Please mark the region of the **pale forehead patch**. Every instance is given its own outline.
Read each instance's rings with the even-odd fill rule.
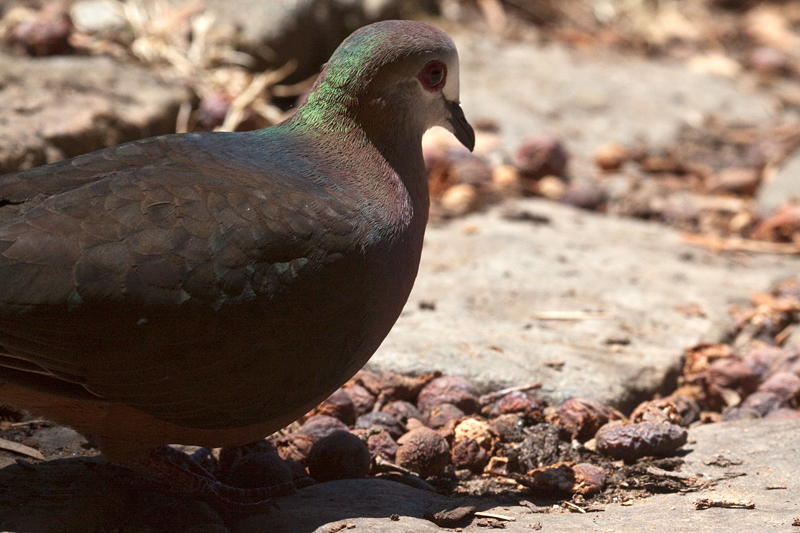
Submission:
[[[457,55],[453,55],[447,62],[447,79],[445,85],[442,89],[442,93],[447,100],[457,102],[459,101],[460,89],[459,82],[460,78],[459,73],[459,61]]]

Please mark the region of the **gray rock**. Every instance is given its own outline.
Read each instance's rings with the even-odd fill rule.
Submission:
[[[0,140],[0,174],[49,163],[134,139],[173,132],[180,103],[189,97],[184,88],[166,85],[150,73],[138,67],[119,63],[107,57],[58,56],[45,58],[20,58],[0,54]]]
[[[70,17],[75,27],[82,31],[93,33],[119,29],[125,26],[125,21],[118,9],[115,9],[112,3],[106,0],[82,0],[73,4],[70,8]]]
[[[614,141],[629,144],[644,141],[654,146],[660,146],[673,140],[680,127],[685,124],[699,125],[705,117],[715,114],[727,120],[757,123],[767,120],[772,114],[773,98],[740,90],[735,81],[691,72],[683,64],[653,61],[643,58],[606,51],[580,52],[558,43],[542,46],[527,42],[500,42],[477,35],[455,33],[454,37],[461,60],[461,82],[463,107],[468,118],[489,117],[501,125],[501,134],[507,151],[514,151],[526,135],[541,131],[549,131],[562,137],[573,156],[569,166],[573,174],[593,171],[593,153],[603,142]]]
[[[367,367],[411,373],[436,371],[468,377],[483,390],[540,381],[544,388],[536,393],[555,404],[577,394],[627,409],[672,383],[681,366],[682,350],[700,341],[718,341],[732,324],[726,308],[732,303],[747,303],[752,290],[769,286],[775,279],[795,273],[800,267],[800,257],[750,256],[744,264],[732,256],[716,254],[682,243],[679,232],[659,225],[635,220],[622,220],[541,200],[520,200],[514,208],[550,218],[549,224],[505,220],[501,215],[506,206],[498,206],[487,213],[475,214],[443,226],[428,228],[419,276],[401,318]],[[695,304],[706,316],[695,316],[680,309],[687,304]],[[567,312],[566,319],[558,320],[557,313]]]
[[[341,524],[356,524],[357,529],[367,528],[371,531],[412,532],[441,531],[433,523],[423,519],[423,514],[428,507],[438,504],[444,505],[447,499],[433,493],[417,489],[395,482],[372,478],[333,481],[312,486],[301,490],[297,494],[278,500],[279,508],[265,515],[248,518],[230,527],[234,533],[245,533],[267,531],[327,532]],[[401,518],[394,522],[390,517],[395,513]]]
[[[764,214],[768,214],[772,212],[783,203],[793,199],[800,199],[800,151],[796,151],[782,163],[781,167],[774,174],[761,184],[757,193],[756,198],[759,207]]]

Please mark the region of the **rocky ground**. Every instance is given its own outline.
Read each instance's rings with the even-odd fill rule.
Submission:
[[[440,151],[441,183],[471,186],[465,198],[439,191],[416,286],[398,323],[367,368],[421,376],[436,371],[469,379],[481,393],[518,385],[539,384],[530,394],[555,409],[571,397],[589,398],[628,414],[640,403],[684,386],[706,414],[688,429],[688,441],[674,457],[683,464],[650,475],[677,482],[670,490],[608,482],[607,495],[588,502],[569,494],[544,493],[510,482],[505,488],[434,491],[384,479],[339,480],[316,484],[278,501],[280,509],[251,516],[221,516],[205,504],[145,490],[128,472],[106,465],[86,441],[71,430],[0,412],[1,437],[26,447],[0,453],[0,530],[17,532],[84,531],[339,531],[345,529],[391,531],[496,528],[551,531],[695,531],[790,530],[800,525],[799,418],[773,419],[748,397],[759,384],[745,391],[726,369],[692,382],[691,364],[707,346],[720,347],[710,359],[743,360],[756,349],[800,347],[796,306],[783,308],[762,294],[799,271],[798,224],[791,198],[800,195],[798,137],[797,8],[794,2],[672,2],[652,12],[627,11],[637,2],[593,2],[583,11],[544,1],[524,4],[483,1],[474,4],[441,2],[439,22],[452,33],[461,53],[462,103],[469,119],[482,126],[478,150],[486,177],[466,179],[447,141],[435,135],[428,145]],[[164,44],[183,51],[180,33],[141,31],[136,39],[114,37],[126,17],[84,1],[70,11],[78,31],[68,32],[62,44],[77,53],[31,58],[42,47],[58,48],[59,39],[19,38],[10,28],[8,8],[0,28],[7,41],[0,55],[0,172],[26,168],[131,139],[179,130],[268,125],[307,85],[303,81],[348,31],[376,18],[409,14],[407,4],[385,2],[343,3],[306,1],[293,6],[267,2],[211,3],[221,22],[237,22],[244,31],[206,39],[206,54],[163,53]],[[532,179],[516,153],[531,135],[545,132],[563,149],[567,164]],[[286,81],[245,75],[248,69],[280,67],[293,57],[298,69]],[[186,5],[168,20],[192,20],[194,35],[201,34],[203,9]],[[232,95],[256,83],[268,89],[243,102]],[[617,163],[601,165],[600,148],[622,150]],[[470,506],[463,520],[442,521],[442,513]],[[781,406],[788,417],[800,399],[795,389]],[[61,16],[39,16],[57,37]],[[725,175],[726,168],[738,168],[739,182]],[[296,47],[313,38],[315,47]]]

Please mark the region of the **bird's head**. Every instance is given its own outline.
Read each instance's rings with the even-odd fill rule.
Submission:
[[[473,150],[475,139],[474,130],[467,121],[459,104],[459,59],[453,40],[442,30],[430,24],[411,21],[383,21],[357,30],[340,45],[326,65],[309,96],[307,105],[335,108],[353,118],[363,127],[376,135],[420,137],[427,129],[438,125],[450,130],[467,149]]]

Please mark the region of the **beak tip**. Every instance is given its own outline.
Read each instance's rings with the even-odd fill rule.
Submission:
[[[448,106],[450,113],[448,121],[452,129],[451,130],[459,141],[471,152],[474,150],[475,142],[475,134],[474,130],[467,120],[458,102],[448,102]]]

